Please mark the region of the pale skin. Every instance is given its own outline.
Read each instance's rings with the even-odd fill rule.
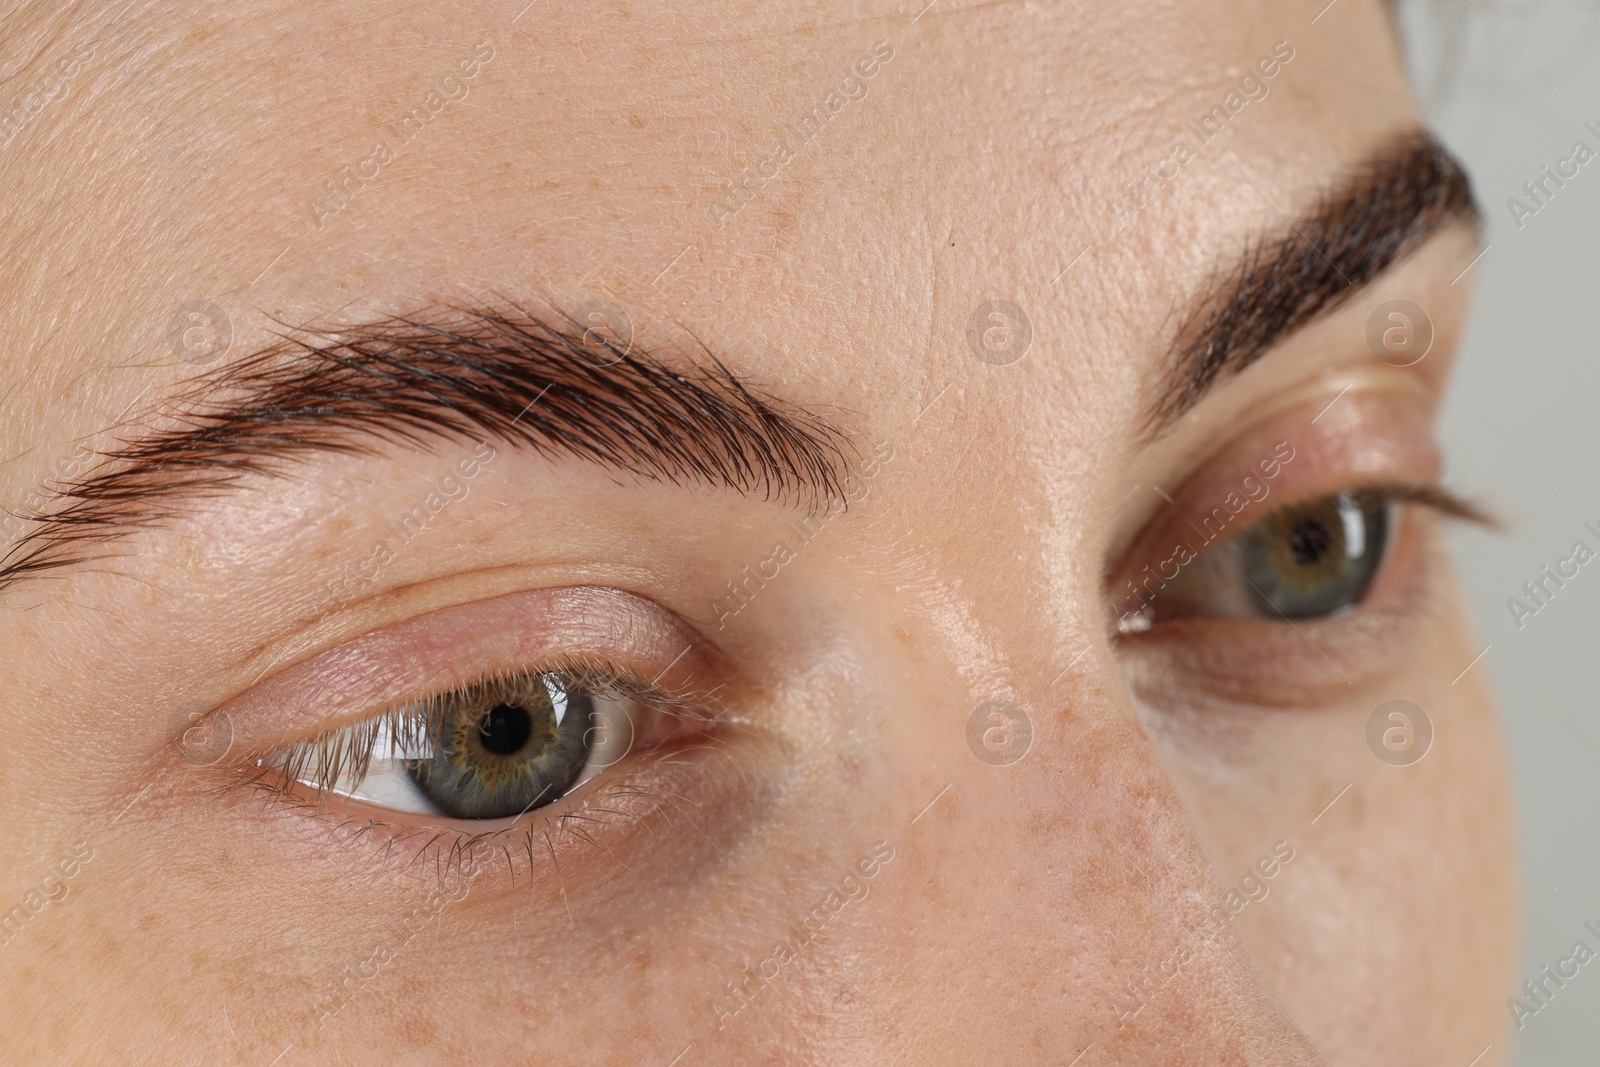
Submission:
[[[309,452],[104,547],[104,555],[0,589],[0,694],[10,753],[0,788],[0,907],[65,883],[0,946],[0,1059],[17,1063],[710,1063],[1455,1064],[1504,1062],[1515,939],[1515,859],[1502,745],[1481,664],[1431,510],[1408,503],[1366,598],[1331,618],[1204,618],[1123,633],[1107,603],[1133,552],[1188,505],[1203,513],[1281,440],[1295,453],[1241,518],[1371,483],[1434,481],[1441,465],[1428,442],[1467,312],[1477,234],[1458,220],[1207,393],[1159,437],[1145,432],[1146,394],[1167,366],[1182,308],[1252,236],[1281,231],[1333,181],[1419,121],[1382,5],[1247,3],[793,7],[372,5],[345,0],[293,7],[29,9],[7,33],[3,61],[23,88],[80,42],[97,42],[62,92],[31,113],[0,154],[2,498],[17,512],[38,488],[89,472],[72,455],[158,431],[183,383],[271,342],[279,328],[494,304],[570,308],[599,297],[627,310],[640,341],[674,367],[716,356],[754,390],[825,419],[846,439],[850,505],[800,545],[807,501],[611,470],[484,436]],[[705,740],[637,748],[569,796],[527,813],[455,875],[470,826],[438,815],[374,814],[355,799],[284,805],[237,781],[249,757],[492,672],[539,668],[509,648],[601,655],[704,696],[722,724]],[[1106,204],[1281,41],[1294,51],[1257,99],[1121,225]],[[734,211],[712,199],[880,41],[891,51],[852,100]],[[1381,363],[1366,339],[1374,308],[1400,297],[1427,309],[1436,339],[1414,366]],[[1427,709],[1435,738],[1421,762],[1391,767],[1368,747],[1368,717],[1397,697]],[[331,602],[327,591],[444,478],[463,486],[406,547]],[[968,318],[990,299],[1024,309],[1032,344],[1015,363],[985,362],[967,342]],[[174,308],[200,298],[226,311],[229,353],[202,368],[167,343]],[[1032,740],[1015,763],[981,757],[967,721],[988,700],[1024,709]],[[482,44],[465,92],[401,148],[388,126]],[[215,760],[186,753],[184,725],[214,714],[231,739]],[[393,154],[332,200],[323,185],[387,137]],[[732,613],[728,584],[759,564],[768,578]],[[844,885],[819,932],[801,942],[793,927]],[[1231,890],[1244,899],[1220,926],[1200,926]],[[1136,1000],[1129,983],[1183,956]],[[493,451],[469,476],[459,464],[482,439]]]

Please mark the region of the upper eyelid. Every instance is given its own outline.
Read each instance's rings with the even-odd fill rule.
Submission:
[[[488,672],[525,670],[544,665],[574,664],[584,657],[626,667],[661,692],[720,708],[722,688],[737,676],[724,655],[674,613],[637,595],[606,587],[564,587],[530,590],[446,607],[362,633],[283,669],[216,707],[210,714],[222,717],[240,741],[238,753],[260,752],[378,714],[386,709],[469,685]],[[585,613],[610,612],[613,622],[597,626]]]

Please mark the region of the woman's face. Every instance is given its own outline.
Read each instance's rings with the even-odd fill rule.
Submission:
[[[1441,1064],[1501,1061],[1514,892],[1501,742],[1439,531],[1450,511],[1430,430],[1465,317],[1477,236],[1461,173],[1421,134],[1385,9],[1375,0],[1320,3],[769,5],[486,3],[159,6],[36,5],[8,24],[3,170],[3,492],[11,550],[0,594],[4,736],[0,1058],[16,1063],[720,1063]]]

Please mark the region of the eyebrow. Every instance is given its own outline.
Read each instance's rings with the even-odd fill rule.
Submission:
[[[845,435],[820,417],[760,394],[701,345],[702,359],[685,371],[568,318],[560,321],[518,309],[443,309],[416,316],[389,318],[352,328],[286,330],[278,342],[193,380],[150,417],[164,428],[98,453],[86,475],[49,489],[47,504],[20,518],[34,523],[0,558],[0,592],[29,577],[98,558],[107,542],[172,520],[183,502],[232,492],[247,474],[280,475],[310,455],[381,455],[386,444],[425,448],[448,440],[500,439],[547,457],[572,456],[615,470],[670,484],[698,483],[783,502],[820,503],[841,499],[850,450]]]
[[[1250,239],[1233,264],[1210,275],[1184,317],[1143,420],[1148,439],[1158,438],[1220,382],[1244,370],[1285,338],[1341,305],[1436,233],[1456,222],[1478,227],[1480,216],[1468,177],[1460,163],[1427,131],[1413,128],[1386,143],[1322,193],[1296,220],[1284,219],[1284,227]]]

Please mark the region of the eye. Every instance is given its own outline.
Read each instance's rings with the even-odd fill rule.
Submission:
[[[1140,633],[1165,620],[1200,617],[1303,619],[1335,616],[1359,605],[1371,590],[1399,530],[1403,503],[1416,502],[1453,515],[1477,518],[1475,510],[1432,486],[1386,485],[1338,492],[1271,511],[1237,533],[1208,537],[1209,527],[1187,523],[1166,543],[1172,547],[1144,561],[1142,571],[1125,580],[1116,604],[1119,632]]]
[[[685,726],[692,715],[673,698],[653,693],[613,672],[550,670],[488,678],[463,688],[393,708],[315,739],[277,749],[260,759],[262,769],[279,777],[285,788],[308,787],[321,798],[334,794],[404,813],[472,820],[510,819],[551,803],[642,747],[654,747]]]
[[[1240,573],[1261,615],[1301,618],[1330,615],[1361,602],[1382,563],[1396,504],[1373,493],[1344,492],[1305,504],[1286,508],[1266,517],[1236,537],[1235,551]]]

